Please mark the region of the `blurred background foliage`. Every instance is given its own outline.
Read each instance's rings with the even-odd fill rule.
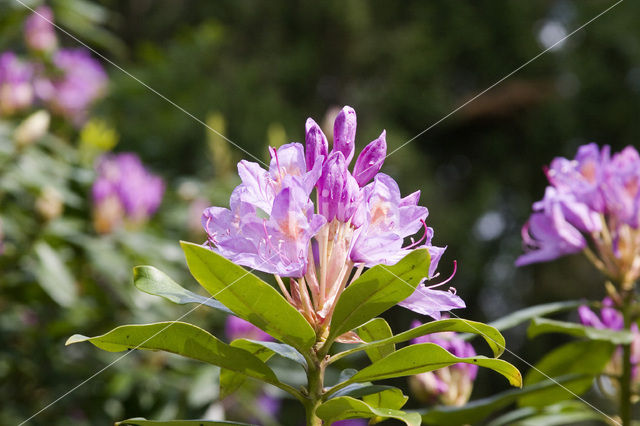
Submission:
[[[449,276],[456,258],[460,269],[452,283],[469,307],[459,316],[487,322],[524,306],[551,301],[581,298],[601,299],[603,292],[598,274],[582,258],[574,257],[517,270],[512,263],[521,251],[520,228],[529,214],[531,203],[541,197],[546,182],[541,167],[557,155],[572,157],[579,145],[592,140],[617,149],[640,141],[640,51],[639,2],[625,2],[417,138],[413,137],[614,3],[600,0],[490,1],[465,2],[299,1],[294,2],[133,0],[57,0],[49,2],[59,25],[118,65],[103,63],[109,75],[109,93],[92,112],[119,136],[115,151],[134,151],[167,182],[167,191],[158,215],[144,227],[100,236],[91,227],[90,187],[94,171],[82,135],[94,134],[52,123],[52,132],[35,145],[19,150],[10,136],[20,117],[4,120],[0,129],[0,216],[8,243],[0,264],[0,424],[12,424],[29,416],[116,358],[88,347],[63,347],[65,338],[77,331],[94,336],[122,323],[176,319],[190,307],[175,307],[137,292],[131,284],[130,267],[143,263],[155,265],[190,286],[177,240],[201,241],[197,221],[200,210],[210,204],[225,205],[235,183],[235,162],[248,156],[117,68],[121,67],[258,158],[268,159],[266,146],[304,140],[304,121],[309,115],[320,122],[335,106],[353,105],[359,117],[357,141],[360,149],[386,128],[390,154],[382,171],[396,177],[404,193],[422,190],[422,204],[430,208],[428,223],[436,232],[434,244],[449,246],[439,270]],[[199,417],[216,397],[215,372],[162,354],[129,356],[35,418],[30,424],[108,424],[114,419],[138,416],[153,418]],[[0,50],[22,51],[22,24],[29,11],[16,0],[0,0]],[[555,343],[552,338],[526,343],[522,327],[506,333],[509,348],[533,363]],[[52,187],[64,211],[48,220],[37,213],[36,201]],[[473,396],[483,396],[504,388],[483,371]],[[222,320],[198,309],[186,318],[218,331]],[[407,327],[412,319],[408,312],[392,310],[388,316],[395,331]],[[62,46],[78,47],[76,40],[59,33]],[[42,2],[24,0],[32,8]],[[47,288],[47,277],[58,277]]]

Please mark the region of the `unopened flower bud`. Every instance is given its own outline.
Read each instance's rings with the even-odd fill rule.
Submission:
[[[383,131],[379,137],[367,145],[362,151],[358,157],[355,164],[353,174],[354,178],[361,187],[366,185],[380,170],[386,157],[386,131]]]
[[[323,156],[325,161],[327,159],[328,151],[328,142],[326,137],[316,122],[312,119],[308,118],[305,126],[306,130],[305,136],[306,152],[306,162],[307,170],[312,170],[315,163],[319,156]]]
[[[14,131],[14,140],[18,147],[23,147],[31,144],[42,138],[48,130],[50,122],[50,116],[48,112],[43,110],[40,110],[27,117]]]
[[[357,125],[355,109],[345,105],[336,118],[334,124],[334,132],[333,136],[334,144],[334,152],[341,152],[344,156],[346,165],[348,165],[354,156],[356,127]]]
[[[430,372],[418,374],[410,378],[409,383],[412,390],[416,397],[424,402],[438,402],[445,405],[462,406],[467,402],[471,394],[475,378],[477,374],[478,366],[473,364],[459,363]],[[442,347],[457,357],[474,357],[476,353],[471,345],[463,340],[455,332],[444,332],[422,336],[412,340],[412,343],[433,343]],[[419,326],[420,322],[414,320],[413,327]]]
[[[57,48],[58,43],[53,24],[53,14],[51,9],[46,6],[40,6],[26,19],[24,27],[26,44],[30,48],[39,52],[51,52]]]
[[[323,165],[322,174],[317,184],[319,203],[319,213],[326,217],[328,222],[332,221],[336,216],[346,183],[348,172],[342,152],[338,151],[332,153]]]

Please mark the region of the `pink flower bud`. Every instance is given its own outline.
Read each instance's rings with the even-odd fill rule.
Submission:
[[[316,122],[312,119],[308,118],[305,126],[306,130],[305,138],[306,150],[306,162],[307,170],[312,170],[315,163],[319,156],[323,156],[324,157],[323,161],[327,159],[328,153],[328,142],[326,137]]]
[[[379,172],[386,157],[386,131],[383,131],[379,137],[367,145],[361,152],[356,161],[353,174],[357,182],[361,187],[365,185]]]
[[[346,165],[348,165],[354,156],[356,127],[356,114],[353,108],[345,105],[336,118],[334,124],[334,152],[341,152],[344,156]]]

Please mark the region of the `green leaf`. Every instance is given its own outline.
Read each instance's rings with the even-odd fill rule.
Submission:
[[[451,331],[465,333],[474,333],[483,337],[492,350],[495,356],[499,356],[503,353],[505,346],[505,339],[498,330],[486,324],[478,322],[461,319],[444,319],[446,320],[433,321],[414,328],[385,339],[367,343],[334,355],[331,359],[331,363],[350,354],[363,350],[367,350],[405,341],[431,333]]]
[[[227,425],[237,425],[250,426],[249,424],[236,422],[224,421],[196,420],[182,420],[160,421],[147,420],[143,418],[133,418],[116,423],[116,426],[156,426],[204,426]]]
[[[551,404],[580,395],[589,389],[593,381],[594,376],[601,372],[612,356],[615,346],[607,342],[601,341],[576,341],[563,345],[544,356],[525,376],[524,384],[528,386],[552,377],[569,374],[575,374],[586,375],[586,378],[569,383],[563,387],[550,388],[544,392],[522,397],[518,401],[519,406],[534,406],[538,407]]]
[[[413,426],[419,426],[421,422],[420,414],[415,413],[408,413],[398,410],[386,408],[379,408],[373,407],[362,401],[346,396],[331,399],[325,402],[317,408],[316,415],[327,422],[331,422],[345,419],[364,418],[396,419],[403,421],[406,425]]]
[[[362,399],[364,402],[373,407],[382,408],[401,409],[405,405],[409,398],[408,396],[404,395],[400,389],[394,388],[386,389],[376,393],[364,395]]]
[[[43,289],[55,302],[64,307],[69,307],[74,303],[77,297],[77,290],[74,279],[69,270],[59,255],[53,248],[43,241],[40,241],[35,244],[34,249],[38,262],[35,266],[34,271],[38,282]]]
[[[254,353],[263,348],[271,351],[272,353],[293,361],[300,365],[306,369],[307,365],[305,358],[293,347],[285,344],[275,342],[244,339],[237,339],[232,342],[232,346],[240,347],[250,352]]]
[[[326,340],[331,341],[342,334],[358,327],[410,296],[423,278],[427,277],[430,261],[430,257],[426,248],[412,251],[396,264],[391,266],[377,265],[363,273],[358,279],[347,287],[338,300],[331,322],[329,336]]]
[[[374,385],[370,383],[353,383],[349,385],[329,396],[329,399],[342,396],[350,396],[356,398],[360,398],[366,395],[369,395],[379,393],[389,389],[397,389],[391,386],[379,385]]]
[[[278,386],[279,382],[273,371],[257,357],[242,349],[233,347],[219,340],[205,330],[191,324],[180,322],[161,322],[144,325],[127,325],[118,327],[103,335],[94,337],[88,337],[80,335],[73,335],[67,340],[66,345],[87,341],[104,350],[114,352],[136,349],[149,350],[162,350],[205,362],[238,372]]]
[[[574,300],[572,301],[556,302],[538,305],[519,310],[505,316],[488,324],[499,330],[505,330],[516,326],[533,318],[547,315],[558,312],[574,309],[585,303],[584,301]]]
[[[374,318],[357,329],[357,333],[362,340],[366,342],[370,342],[382,340],[394,336],[388,323],[382,318]],[[395,343],[383,344],[385,345],[376,346],[370,349],[364,349],[372,363],[386,356],[395,351]]]
[[[282,341],[300,350],[307,350],[315,343],[316,334],[305,318],[272,287],[248,271],[208,249],[192,243],[181,242],[189,268],[192,274],[207,291],[230,309],[238,316],[248,321],[277,339]]]
[[[244,384],[247,376],[232,370],[221,369],[219,382],[220,386],[220,398],[223,399],[232,394]],[[248,341],[242,339],[238,339],[231,342],[230,346],[239,348],[247,351],[265,363],[275,354],[272,350],[266,347],[252,344]]]
[[[518,370],[506,361],[479,356],[464,358],[456,357],[438,345],[431,343],[424,343],[408,346],[397,351],[365,368],[346,381],[337,385],[329,391],[338,390],[348,384],[356,382],[364,382],[413,375],[431,371],[461,362],[472,364],[491,369],[503,375],[513,386],[521,386],[523,380]]]
[[[530,407],[515,410],[500,417],[491,422],[488,426],[558,426],[572,424],[580,424],[584,422],[601,420],[606,421],[607,417],[594,411],[583,403],[578,401],[566,401],[561,403],[537,409]]]
[[[493,413],[508,406],[521,397],[525,395],[533,395],[558,386],[558,384],[566,385],[574,381],[582,380],[585,376],[576,374],[558,377],[553,380],[548,380],[518,389],[511,389],[489,397],[470,402],[465,405],[460,407],[454,406],[438,406],[422,411],[422,419],[425,424],[441,426],[452,426],[468,424],[476,424]]]
[[[138,266],[134,268],[134,285],[140,290],[149,294],[162,297],[178,304],[185,304],[192,303],[203,304],[212,308],[228,314],[234,313],[218,301],[211,297],[207,298],[192,292],[184,288],[174,281],[164,273],[157,269],[151,266]]]
[[[616,331],[609,329],[599,329],[574,323],[552,320],[544,318],[534,318],[529,327],[527,333],[529,338],[533,338],[539,335],[547,333],[560,333],[567,334],[578,337],[584,337],[593,340],[598,340],[607,341],[616,345],[627,344],[633,342],[633,335],[627,331]]]

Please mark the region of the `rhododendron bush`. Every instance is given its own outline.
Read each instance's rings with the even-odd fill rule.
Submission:
[[[221,388],[226,395],[239,387],[242,375],[266,382],[294,396],[305,408],[308,425],[354,418],[397,419],[410,425],[421,424],[421,414],[401,411],[406,399],[399,389],[371,384],[376,380],[427,373],[440,368],[465,363],[495,370],[515,386],[521,386],[520,372],[510,364],[497,358],[504,351],[504,340],[498,330],[484,324],[457,318],[440,320],[441,312],[465,306],[453,289],[440,289],[448,280],[434,284],[437,265],[444,249],[432,245],[433,230],[426,226],[427,208],[419,206],[419,192],[403,197],[394,179],[380,172],[386,152],[385,132],[363,149],[350,172],[349,165],[355,154],[356,112],[345,106],[335,118],[333,148],[315,121],[307,120],[305,146],[294,143],[270,150],[272,159],[267,172],[256,163],[240,161],[238,170],[242,183],[233,190],[229,208],[211,207],[203,211],[202,222],[208,237],[205,244],[181,243],[191,273],[211,296],[187,299],[244,319],[280,343],[238,338],[228,344],[197,326],[177,321],[120,327],[96,337],[72,336],[67,344],[88,341],[107,351],[139,349],[168,351],[222,367]],[[395,344],[437,332],[469,332],[483,337],[492,349],[494,358],[476,355],[473,349],[460,352],[424,339],[397,350]],[[397,304],[437,320],[394,335],[379,315]],[[147,291],[168,298],[167,287],[174,293],[187,291],[151,265],[136,268],[135,281]],[[338,359],[365,350],[371,365],[342,377],[336,383],[325,382],[325,370]],[[267,363],[275,354],[303,367],[307,381],[299,388],[276,376]],[[251,272],[257,271],[273,274],[278,284],[279,292]],[[356,346],[341,352],[333,348],[336,341]],[[405,240],[420,230],[422,235],[405,246]]]

